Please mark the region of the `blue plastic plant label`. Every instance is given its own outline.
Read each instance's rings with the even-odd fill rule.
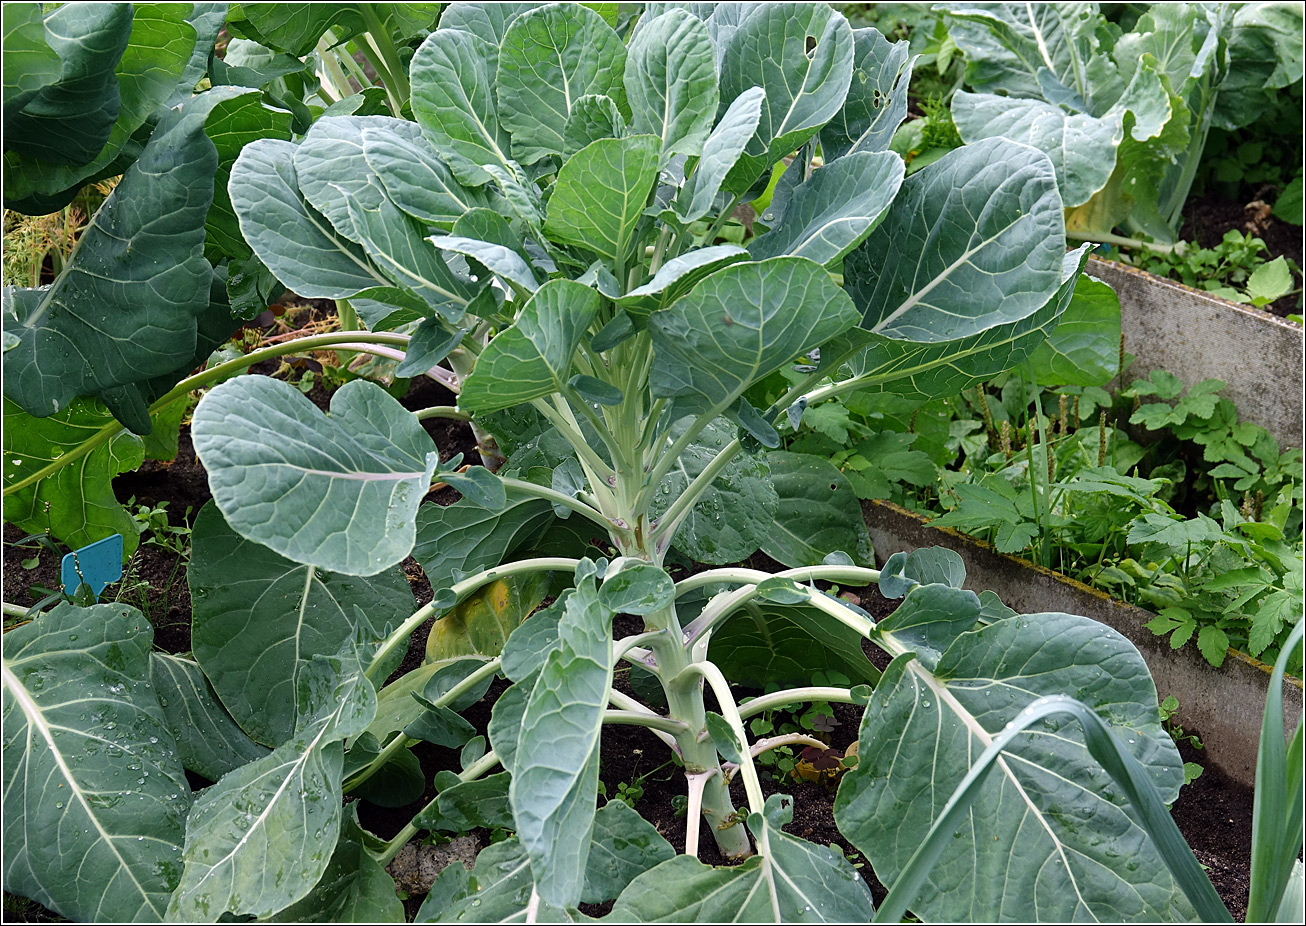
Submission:
[[[61,579],[65,593],[72,597],[81,584],[86,584],[97,599],[106,586],[122,578],[123,538],[121,534],[114,535],[67,554],[63,557],[61,565]]]

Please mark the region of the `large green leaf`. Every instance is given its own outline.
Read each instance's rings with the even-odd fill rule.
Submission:
[[[133,136],[172,94],[190,59],[197,39],[196,29],[185,19],[193,11],[190,3],[155,3],[129,6],[130,35],[114,69],[118,86],[116,94],[100,86],[78,88],[66,94],[58,93],[59,85],[52,85],[24,108],[24,114],[43,103],[41,97],[56,96],[50,109],[58,111],[54,124],[11,127],[6,119],[6,148],[12,145],[13,132],[36,135],[43,132],[80,134],[80,121],[86,119],[93,127],[101,118],[94,108],[103,104],[112,107],[115,96],[120,101],[107,139],[90,160],[58,164],[8,151],[5,156],[5,199],[20,199],[35,194],[56,194],[79,187],[86,179],[102,174],[132,143]],[[80,64],[97,70],[105,62],[97,57],[96,63],[81,59],[88,49],[80,41],[81,18],[92,14],[75,3],[57,28],[69,36]],[[105,35],[88,36],[88,46],[106,41]]]
[[[403,211],[422,222],[447,230],[468,210],[489,205],[489,199],[484,189],[463,187],[433,149],[424,140],[408,138],[381,125],[368,125],[362,132],[364,155],[368,166],[379,178],[390,200]]]
[[[132,166],[82,234],[75,253],[53,286],[36,290],[5,290],[4,330],[19,342],[5,352],[5,394],[31,414],[45,416],[60,411],[76,396],[99,394],[123,422],[144,434],[150,427],[137,382],[173,371],[193,356],[197,316],[209,306],[210,266],[203,256],[204,223],[212,198],[212,179],[217,163],[215,148],[204,132],[204,116],[184,108],[165,117],[139,160]]]
[[[805,605],[785,607],[762,601],[755,607],[742,610],[713,631],[708,654],[730,681],[761,690],[769,686],[808,685],[816,672],[833,672],[845,676],[855,684],[876,684],[879,674],[862,652],[862,636],[854,629],[833,619],[826,613]]]
[[[120,473],[134,470],[144,462],[142,440],[125,430],[72,465],[63,466],[46,478],[6,496],[4,506],[5,521],[33,534],[47,531],[73,550],[117,533],[124,537],[124,555],[131,555],[138,542],[138,530],[131,516],[117,500],[111,480]],[[98,402],[77,398],[62,411],[47,418],[34,418],[5,398],[3,417],[3,475],[6,488],[56,460],[91,437],[103,427],[115,424],[113,417]]]
[[[903,182],[905,168],[899,155],[889,151],[852,153],[817,171],[794,189],[780,223],[770,231],[755,238],[749,243],[749,253],[756,259],[787,255],[805,257],[825,266],[833,266],[870,235],[883,218]]]
[[[615,899],[636,877],[658,864],[675,856],[675,850],[653,825],[622,801],[610,800],[595,814],[594,828],[582,899],[585,903],[601,903]]]
[[[415,538],[415,515],[438,463],[438,453],[420,423],[381,388],[364,380],[349,382],[332,396],[329,414],[324,414],[293,386],[267,377],[239,377],[216,386],[196,406],[192,428],[193,443],[208,473],[212,493],[228,524],[240,535],[261,544],[294,561],[350,575],[374,575],[401,561],[411,552]]]
[[[183,104],[193,96],[201,79],[206,76],[210,60],[216,57],[216,42],[225,25],[228,9],[227,2],[197,2],[191,4],[191,9],[184,17],[196,31],[196,40],[189,59],[182,71],[172,93],[162,105],[169,107]]]
[[[856,313],[849,297],[820,266],[804,258],[783,257],[754,262],[736,264],[715,272],[667,309],[652,315],[649,322],[656,358],[650,381],[652,393],[660,397],[687,396],[702,397],[719,410],[731,405],[747,386],[855,323]]]
[[[490,177],[479,165],[492,162],[508,167],[509,136],[500,124],[495,106],[494,83],[498,65],[498,47],[470,33],[456,29],[442,28],[427,37],[413,58],[410,74],[414,117],[436,149],[451,159],[455,173],[464,179],[478,184],[488,182]]]
[[[660,138],[664,155],[678,154],[699,155],[712,128],[719,102],[713,45],[704,22],[686,11],[672,9],[640,25],[639,31],[630,43],[623,84],[632,114],[631,125],[635,133],[656,135]]]
[[[559,643],[547,658],[525,707],[509,794],[518,836],[528,855],[537,893],[544,902],[560,907],[573,907],[579,902],[583,889],[597,800],[599,738],[613,673],[611,627],[612,614],[599,604],[592,562],[583,561],[559,624]]]
[[[522,13],[538,5],[534,3],[519,3],[515,2],[491,3],[455,2],[448,5],[440,18],[439,29],[455,29],[470,33],[489,43],[497,49],[501,43],[509,25]]]
[[[203,507],[193,526],[194,555],[187,576],[193,604],[192,645],[196,659],[226,708],[252,738],[270,746],[281,744],[295,731],[297,677],[312,666],[316,654],[333,654],[358,628],[360,613],[373,631],[400,622],[415,609],[415,601],[398,566],[368,577],[341,575],[291,561],[233,531],[213,504]]]
[[[1011,369],[1044,343],[1073,298],[1082,266],[1086,261],[1092,245],[1084,245],[1064,256],[1061,286],[1041,308],[1023,318],[956,339],[937,341],[900,340],[857,329],[847,332],[849,339],[865,345],[849,365],[866,388],[876,388],[928,399],[955,393]],[[845,268],[850,281],[861,273],[861,263],[850,258]]]
[[[78,921],[160,921],[180,874],[180,848],[190,791],[169,732],[149,682],[152,627],[136,609],[111,603],[82,609],[63,602],[34,621],[5,633],[3,669],[4,886]]]
[[[7,149],[47,162],[77,167],[92,161],[107,142],[120,107],[120,91],[114,70],[131,36],[132,7],[120,4],[64,5],[43,17],[40,3],[22,3],[4,7],[4,129]]]
[[[1101,116],[1118,98],[1125,84],[1110,61],[1110,32],[1095,5],[1087,3],[1042,4],[998,3],[983,7],[958,4],[942,11],[951,38],[967,57],[966,82],[975,91],[991,93],[1004,92],[1014,98],[1044,99],[1051,88],[1059,89],[1063,100],[1076,111]]]
[[[765,532],[761,548],[767,555],[789,567],[820,565],[828,554],[841,550],[863,564],[870,563],[872,554],[870,540],[857,498],[842,473],[829,461],[812,455],[773,451],[766,455],[772,482],[779,499],[774,526]]]
[[[1061,283],[1065,244],[1063,212],[1052,164],[1041,151],[1000,139],[989,139],[953,151],[906,180],[883,222],[849,259],[845,271],[846,285],[863,316],[862,327],[894,338],[928,342],[955,339],[1019,320],[1044,307]]]
[[[667,3],[666,6],[684,6],[706,22],[715,48],[717,71],[721,72],[724,59],[729,49],[731,39],[745,17],[755,8],[754,4],[743,2],[718,2],[716,3],[691,3],[687,4]]]
[[[683,854],[659,865],[635,879],[616,901],[610,916],[617,922],[793,922],[797,923],[868,922],[875,911],[869,889],[842,854],[785,833],[782,828],[792,817],[790,796],[777,794],[767,799],[764,814],[750,814],[747,824],[759,841],[759,855],[734,868],[713,868]]]
[[[338,799],[343,758],[342,739],[362,731],[375,713],[376,697],[350,641],[339,656],[319,659],[301,681],[298,696],[300,716],[295,735],[267,756],[231,772],[197,798],[186,821],[185,870],[168,907],[168,919],[215,921],[224,913],[269,915],[307,896],[327,868],[340,830],[342,806]]]
[[[368,165],[364,155],[362,134],[364,129],[373,126],[390,132],[410,142],[421,138],[420,130],[412,123],[381,116],[324,116],[316,121],[294,150],[294,168],[299,190],[310,205],[324,216],[339,233],[358,243],[364,243],[367,236],[351,217],[350,202],[364,209],[373,210],[387,198],[384,187]]]
[[[748,251],[733,245],[717,245],[694,250],[676,257],[662,265],[647,283],[613,300],[633,316],[646,316],[667,306],[690,291],[700,280],[725,266],[748,258]]]
[[[1172,801],[1184,779],[1178,753],[1159,721],[1154,686],[1138,652],[1114,630],[1085,618],[1062,614],[1017,615],[955,637],[932,671],[920,660],[902,655],[886,671],[861,722],[859,764],[844,777],[834,809],[839,828],[869,858],[882,882],[893,883],[975,758],[1019,711],[1046,694],[1069,693],[1095,710],[1150,773],[1164,800]],[[980,921],[1002,918],[1056,921],[1190,918],[1191,911],[1123,795],[1087,752],[1079,726],[1051,720],[1016,737],[986,781],[965,823],[948,845],[912,909],[925,919]],[[936,632],[931,648],[942,649],[945,640]]]
[[[952,107],[953,118],[964,140],[970,142],[989,137],[1000,136],[1036,147],[1049,155],[1056,170],[1063,202],[1067,208],[1081,205],[1106,185],[1115,167],[1117,149],[1125,134],[1120,112],[1113,112],[1100,119],[1081,113],[1069,114],[1059,107],[1039,100],[1021,100],[989,94],[971,94],[960,90],[954,97]]]
[[[3,104],[6,116],[16,113],[42,89],[58,81],[63,70],[62,58],[48,42],[42,7],[38,2],[11,3],[3,11]],[[100,17],[122,18],[122,9],[100,8],[80,11]],[[101,116],[105,120],[103,132],[106,139],[116,106]],[[121,32],[124,43],[130,29],[122,28]],[[112,64],[105,66],[105,72],[111,72]],[[84,132],[90,127],[84,125],[80,127]],[[7,121],[4,130],[10,130]]]
[[[460,407],[481,413],[507,408],[562,390],[571,376],[571,358],[599,308],[599,296],[596,290],[568,280],[553,280],[541,287],[523,307],[515,324],[497,335],[483,351],[472,374],[466,380],[459,398]]]
[[[658,175],[660,139],[651,135],[636,135],[618,139],[602,139],[592,143],[570,158],[561,169],[548,202],[545,231],[554,241],[588,249],[620,267],[624,266],[637,222],[643,214],[648,196]]]
[[[905,646],[910,647],[922,665],[931,670],[937,667],[940,657],[958,635],[974,628],[981,614],[980,600],[975,593],[945,583],[926,583],[912,587],[892,614],[878,623],[877,630],[881,633],[888,633]]]
[[[913,66],[908,42],[889,42],[876,28],[854,29],[854,62],[853,75],[843,107],[821,131],[821,143],[827,162],[854,152],[888,150],[893,135],[907,114],[907,93]]]
[[[1103,386],[1118,374],[1121,313],[1119,298],[1109,285],[1085,275],[1076,272],[1072,296],[1049,338],[1031,353],[1029,360],[1036,381],[1044,386],[1068,385],[1087,386]]]
[[[267,755],[269,750],[250,739],[221,704],[198,663],[193,660],[159,651],[151,653],[150,678],[168,727],[177,743],[180,760],[185,768],[214,781],[236,768]]]
[[[765,91],[760,87],[750,87],[733,100],[706,141],[696,167],[687,179],[676,199],[676,211],[685,222],[692,222],[704,217],[713,210],[716,199],[726,178],[740,158],[758,128],[765,99]]]
[[[337,844],[326,869],[321,878],[310,894],[277,914],[273,920],[280,922],[370,923],[405,923],[404,907],[396,893],[395,880],[365,847],[367,836],[357,822],[357,804],[343,820]]]
[[[373,126],[384,128],[411,142],[419,142],[421,135],[413,124],[378,116],[319,118],[294,153],[294,167],[300,190],[311,205],[324,215],[339,234],[361,244],[373,263],[395,284],[410,290],[455,322],[476,293],[472,284],[455,276],[437,253],[425,242],[420,224],[391,203],[379,178],[370,170],[364,154],[363,129]]]
[[[819,131],[843,106],[852,76],[854,51],[853,33],[845,18],[825,4],[777,3],[754,7],[734,32],[721,65],[720,91],[722,102],[728,105],[752,87],[759,86],[766,93],[757,130],[728,178],[727,188],[735,193],[744,192],[771,166]]]
[[[625,101],[622,79],[627,54],[623,42],[598,13],[576,4],[551,4],[521,13],[507,27],[500,49],[496,86],[500,119],[512,135],[512,153],[517,160],[528,165],[552,154],[562,154],[565,149],[564,132],[574,102],[589,94],[608,95],[623,108]]]
[[[424,33],[434,27],[440,10],[438,3],[288,3],[266,4],[253,3],[239,6],[239,13],[232,17],[231,26],[235,31],[271,48],[300,58],[311,52],[328,29],[334,30],[336,43],[372,29],[362,9],[367,6],[380,22],[382,38],[398,42]]]
[[[672,540],[676,548],[702,563],[723,564],[736,562],[749,556],[761,546],[771,530],[779,502],[765,457],[755,453],[738,453],[707,488],[685,517]],[[654,518],[660,517],[690,484],[735,437],[735,429],[724,419],[718,419],[705,427],[695,440],[682,453],[655,493],[649,509]],[[674,440],[689,426],[691,419],[683,419],[671,427],[667,440]]]
[[[508,555],[539,535],[556,519],[550,503],[509,489],[507,504],[500,510],[490,510],[464,498],[450,506],[422,505],[417,516],[417,541],[412,553],[424,570],[434,589],[448,587],[462,575],[474,573],[505,561]]]
[[[360,246],[335,230],[322,215],[310,206],[300,192],[294,164],[295,144],[268,138],[245,146],[232,168],[229,189],[242,234],[256,255],[288,288],[307,298],[344,298],[373,287],[388,285],[390,281],[373,266]]]
[[[287,112],[264,105],[260,92],[231,87],[216,87],[204,94],[204,100],[212,103],[204,129],[217,150],[218,164],[213,183],[213,200],[206,222],[205,254],[213,263],[225,256],[239,258],[248,257],[252,251],[240,233],[239,221],[233,207],[228,189],[233,164],[245,145],[262,138],[289,139],[291,132],[291,115]]]
[[[1303,30],[1303,10],[1300,3],[1280,1],[1242,6],[1235,11],[1228,47],[1229,71],[1220,85],[1213,115],[1213,123],[1225,129],[1241,128],[1253,120],[1271,104],[1276,90],[1300,81],[1303,75],[1303,50],[1300,38]]]

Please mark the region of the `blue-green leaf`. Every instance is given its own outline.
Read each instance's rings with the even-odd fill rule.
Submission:
[[[192,644],[196,659],[226,708],[252,738],[274,747],[293,734],[297,712],[296,695],[297,677],[312,667],[314,654],[333,655],[358,629],[357,609],[364,609],[369,632],[401,621],[415,609],[415,602],[401,571],[396,567],[366,578],[336,574],[288,560],[262,545],[239,536],[225,521],[217,507],[209,503],[201,510],[193,526],[194,558],[186,575],[193,603]]]
[[[720,410],[730,406],[748,385],[780,368],[785,363],[854,324],[856,315],[851,301],[820,266],[804,258],[781,257],[729,266],[708,276],[687,295],[648,320],[657,359],[649,382],[656,397],[700,396]]]
[[[761,87],[765,93],[758,129],[729,176],[726,187],[735,193],[744,192],[771,166],[819,131],[842,108],[852,76],[854,51],[853,33],[845,18],[824,4],[777,3],[758,6],[748,13],[733,34],[721,65],[720,94],[727,106],[752,87]]]
[[[575,907],[582,894],[597,800],[599,733],[612,679],[611,612],[600,603],[593,575],[583,579],[578,569],[577,586],[569,598],[559,624],[559,644],[546,659],[525,708],[509,794],[518,834],[529,857],[536,890],[543,901],[561,907]]]
[[[569,280],[553,280],[541,287],[521,310],[516,324],[497,335],[484,350],[472,374],[467,378],[460,396],[460,406],[470,411],[483,413],[511,407],[562,390],[571,375],[571,358],[599,308],[599,296],[595,290]]]
[[[875,866],[877,877],[893,883],[977,755],[1024,708],[1044,695],[1070,693],[1095,710],[1147,770],[1164,800],[1172,800],[1184,778],[1178,753],[1160,723],[1154,686],[1138,652],[1119,634],[1090,619],[1062,614],[1017,615],[956,637],[933,669],[908,655],[896,658],[877,685],[862,722],[858,765],[844,776],[834,810],[839,827]],[[1050,719],[1015,738],[992,771],[957,837],[951,839],[912,907],[924,919],[985,920],[1003,916],[1069,921],[1078,918],[1105,920],[1191,918],[1192,912],[1127,800],[1088,752],[1079,725]]]
[[[624,83],[632,114],[631,125],[635,133],[651,134],[660,137],[664,157],[673,154],[699,155],[712,127],[719,101],[713,46],[707,28],[702,21],[685,11],[672,9],[642,24],[629,46]]]
[[[854,29],[854,61],[853,74],[843,107],[821,131],[821,143],[827,162],[851,153],[866,151],[886,151],[895,132],[907,114],[907,92],[913,68],[908,41],[889,42],[876,28]]]
[[[181,761],[185,768],[214,781],[243,764],[267,755],[267,748],[254,743],[224,708],[197,662],[155,650],[151,655],[150,678],[169,729],[176,740]]]
[[[152,627],[136,609],[108,603],[85,609],[62,603],[34,621],[5,633],[3,666],[4,882],[6,890],[21,893],[75,920],[161,921],[181,870],[180,848],[190,792],[163,714],[149,685]]]
[[[724,181],[757,131],[765,98],[765,91],[760,87],[749,87],[733,100],[704,144],[697,166],[687,179],[676,199],[676,211],[685,222],[697,221],[711,212]]]
[[[508,166],[509,135],[500,125],[494,97],[494,82],[498,64],[498,48],[473,34],[455,29],[441,28],[427,37],[414,56],[410,73],[414,117],[436,149],[449,157],[455,174],[466,183],[480,185],[491,179],[479,165],[490,163]]]
[[[850,154],[819,170],[794,189],[780,223],[770,231],[755,238],[749,243],[749,252],[755,260],[784,255],[805,257],[825,266],[833,266],[872,233],[884,217],[902,183],[905,169],[901,159],[892,151]]]
[[[415,538],[415,515],[438,462],[438,454],[419,422],[380,387],[363,380],[348,383],[332,396],[329,414],[324,414],[294,387],[267,377],[240,377],[217,386],[204,397],[194,412],[193,441],[206,469],[215,500],[228,523],[240,535],[267,546],[291,560],[350,575],[373,575],[401,561],[411,552]]]
[[[574,103],[585,95],[607,95],[623,108],[625,101],[622,79],[627,50],[619,37],[598,13],[576,4],[551,4],[521,13],[508,25],[500,48],[496,90],[502,122],[512,136],[512,156],[526,165],[552,154],[565,152],[565,129]]]
[[[599,139],[569,158],[560,171],[548,203],[545,231],[554,241],[583,248],[603,257],[613,264],[623,264],[631,246],[636,225],[643,214],[648,196],[658,175],[659,140],[652,135],[638,135],[617,139]]]

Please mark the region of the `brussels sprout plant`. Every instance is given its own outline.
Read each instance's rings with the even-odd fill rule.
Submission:
[[[439,876],[419,920],[577,919],[579,904],[613,901],[614,920],[867,921],[877,914],[865,884],[842,854],[787,833],[789,798],[764,794],[753,759],[777,741],[750,741],[743,721],[768,709],[816,700],[863,705],[857,765],[843,776],[834,810],[839,828],[892,890],[880,917],[1155,920],[1224,913],[1164,809],[1184,779],[1179,755],[1160,722],[1155,688],[1137,651],[1113,630],[1072,614],[1021,615],[963,588],[961,561],[939,550],[894,555],[877,571],[850,490],[833,466],[772,449],[816,402],[858,389],[942,396],[999,373],[1041,345],[1074,295],[1086,249],[1068,253],[1054,166],[1040,150],[995,137],[959,149],[909,178],[888,142],[906,111],[907,51],[820,4],[650,4],[636,20],[574,4],[451,4],[410,60],[411,116],[323,115],[302,136],[247,143],[231,167],[228,192],[245,243],[272,274],[302,296],[337,300],[360,329],[315,340],[398,358],[400,376],[429,372],[455,389],[458,405],[409,412],[371,381],[347,382],[324,413],[288,384],[218,366],[175,387],[214,385],[196,407],[191,431],[215,498],[193,527],[193,659],[151,654],[149,625],[129,607],[63,605],[5,636],[5,886],[77,918],[215,921],[224,916],[381,921],[402,915],[384,867],[419,832],[455,834],[483,825],[513,834]],[[689,818],[685,845],[672,846],[624,803],[598,804],[600,738],[608,724],[646,726],[683,767]],[[412,746],[420,740],[461,750],[461,766],[435,775],[436,796],[391,840],[367,833],[342,797],[405,804],[425,786]],[[441,457],[421,423],[428,417],[471,417],[490,469]],[[816,584],[878,585],[900,607],[880,622]],[[495,701],[485,741],[462,715],[499,675],[512,683]],[[778,179],[749,236],[721,243],[738,207],[765,192]],[[390,682],[414,630],[435,617],[422,665]],[[418,608],[398,565],[412,554],[429,577],[434,599]],[[757,408],[753,386],[779,372],[793,383],[781,400]],[[760,549],[789,568],[776,574],[732,565]],[[613,687],[621,662],[645,679],[643,699]],[[740,865],[713,868],[696,857],[707,840]],[[708,567],[676,583],[666,570],[672,556]],[[436,480],[462,493],[446,508],[424,500]],[[741,705],[732,682],[780,686]],[[617,614],[640,618],[639,630],[613,638]],[[855,681],[846,688],[811,683],[829,669]],[[862,653],[865,641],[891,658],[882,673]],[[183,767],[217,782],[192,795]]]

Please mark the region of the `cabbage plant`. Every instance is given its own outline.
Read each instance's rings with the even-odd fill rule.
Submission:
[[[126,606],[60,607],[4,636],[5,886],[77,918],[215,921],[224,916],[381,921],[402,916],[385,866],[414,836],[499,827],[512,835],[440,874],[419,920],[578,919],[580,904],[612,901],[615,920],[868,921],[875,913],[867,887],[841,853],[786,832],[791,798],[764,794],[754,759],[795,739],[750,739],[744,722],[765,710],[817,701],[863,705],[857,763],[841,780],[834,818],[903,907],[929,919],[1174,919],[1223,910],[1164,811],[1184,779],[1178,754],[1160,722],[1155,688],[1137,651],[1113,630],[1073,614],[1022,615],[964,588],[962,563],[946,551],[897,552],[877,571],[852,494],[836,469],[772,450],[818,401],[857,389],[941,396],[997,374],[1042,344],[1072,297],[1087,249],[1068,253],[1055,167],[1040,150],[998,138],[955,150],[910,178],[887,143],[904,114],[910,68],[903,50],[820,4],[649,6],[633,25],[578,5],[451,4],[408,71],[413,121],[383,116],[323,116],[300,138],[249,143],[232,166],[229,192],[243,237],[259,260],[300,295],[343,301],[367,327],[313,340],[398,358],[400,375],[430,373],[457,391],[457,406],[408,411],[371,381],[347,382],[324,414],[293,387],[265,376],[228,376],[249,357],[188,378],[177,389],[214,385],[195,408],[192,435],[215,497],[193,526],[193,658],[150,653],[150,625]],[[621,802],[598,805],[601,736],[611,724],[640,726],[683,767],[689,832],[676,847]],[[420,740],[459,751],[411,822],[389,840],[365,831],[345,797],[404,807],[429,792],[411,747]],[[441,457],[422,420],[470,417],[496,470]],[[773,197],[744,244],[719,243],[735,209],[763,192],[783,164]],[[901,605],[879,622],[825,586],[877,586]],[[485,739],[463,715],[497,675],[511,683],[495,702]],[[434,617],[421,666],[391,679],[414,632]],[[413,555],[431,582],[433,600],[417,607],[399,564]],[[777,403],[755,407],[749,388],[782,370],[793,386]],[[760,548],[788,568],[776,573],[733,565]],[[697,858],[707,841],[740,865],[712,867]],[[435,481],[462,493],[452,506],[425,500]],[[666,569],[688,558],[707,567],[677,582]],[[732,682],[777,689],[742,703]],[[890,656],[883,673],[862,652],[867,642]],[[183,768],[216,782],[192,794]],[[614,635],[615,616],[633,616],[637,629]],[[851,685],[815,684],[835,672]]]
[[[951,112],[965,142],[1001,135],[1039,147],[1054,160],[1072,232],[1084,240],[1121,241],[1112,234],[1117,225],[1167,245],[1177,238],[1182,214],[1211,126],[1232,130],[1246,126],[1272,106],[1277,91],[1302,79],[1302,4],[1266,1],[1262,3],[1161,3],[1150,5],[1129,33],[1108,22],[1095,3],[1045,4],[945,4],[942,13],[952,39],[967,54],[966,82],[974,92],[957,92]]]

